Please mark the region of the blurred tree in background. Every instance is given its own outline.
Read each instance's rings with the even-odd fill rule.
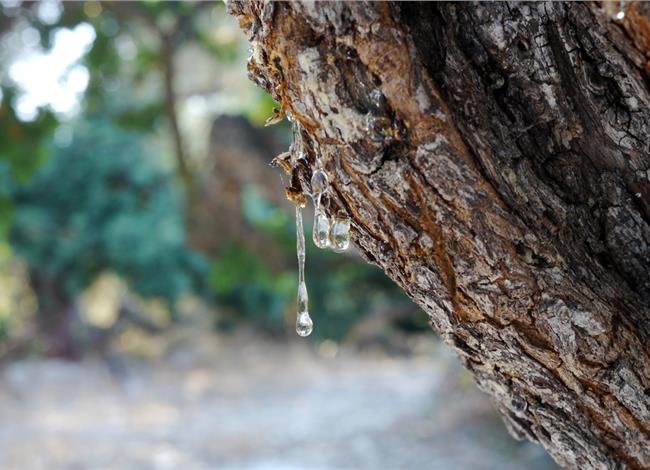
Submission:
[[[159,297],[167,301],[172,309],[179,294],[190,291],[200,292],[207,261],[187,247],[180,194],[173,184],[171,176],[152,155],[141,135],[120,129],[105,118],[90,118],[75,126],[69,146],[56,148],[51,157],[27,184],[18,184],[10,194],[16,207],[9,239],[16,253],[27,263],[30,281],[38,300],[41,331],[50,342],[47,352],[57,355],[75,355],[73,326],[76,297],[104,271],[114,271],[126,280],[132,289],[143,296]]]
[[[278,174],[268,168],[268,162],[289,145],[289,131],[285,123],[273,130],[260,128],[275,102],[246,79],[244,64],[248,45],[220,2],[63,2],[47,0],[40,2],[3,2],[0,8],[0,61],[7,66],[0,69],[0,281],[20,263],[25,267],[28,289],[34,293],[38,314],[31,316],[28,307],[17,308],[10,291],[0,287],[0,333],[9,338],[20,315],[35,319],[37,328],[24,330],[28,340],[37,334],[50,354],[71,356],[80,353],[80,297],[105,273],[116,273],[134,294],[165,301],[172,316],[180,295],[190,293],[214,313],[215,324],[227,330],[244,323],[276,336],[290,330],[295,316],[296,277],[295,238],[291,206],[284,198]],[[373,330],[424,328],[425,318],[414,316],[410,302],[380,271],[361,262],[353,255],[337,255],[308,247],[310,302],[317,321],[316,340],[362,337],[365,323]],[[147,312],[130,312],[130,321],[144,325]],[[368,314],[380,322],[362,320]]]

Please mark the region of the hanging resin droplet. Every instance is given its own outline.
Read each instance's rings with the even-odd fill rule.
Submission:
[[[350,220],[346,217],[336,217],[332,224],[330,234],[330,242],[333,249],[338,252],[345,251],[349,247],[350,239]]]
[[[306,286],[304,282],[299,284],[298,293],[298,312],[296,320],[296,331],[299,336],[304,337],[308,336],[313,330],[313,322],[308,312],[308,296]]]
[[[619,3],[619,11],[615,13],[611,16],[612,20],[617,22],[622,21],[625,17],[625,2],[626,1],[622,0]]]
[[[314,218],[314,222],[312,235],[314,244],[319,248],[324,249],[330,246],[330,221],[326,214],[319,208],[317,208]]]
[[[297,301],[298,307],[298,312],[296,322],[296,330],[297,334],[303,337],[307,336],[313,331],[313,322],[310,317],[308,311],[308,296],[304,276],[305,252],[305,241],[302,214],[302,208],[296,204],[296,225],[298,269],[298,297]]]
[[[313,172],[311,180],[311,191],[313,196],[322,195],[327,190],[328,184],[328,178],[326,173],[323,170],[319,169]]]
[[[311,319],[307,310],[307,305],[309,302],[309,298],[307,294],[307,287],[303,281],[298,286],[298,315],[296,318],[296,332],[300,336],[309,336],[314,328],[314,323]]]
[[[296,331],[299,336],[304,337],[308,336],[312,333],[313,329],[313,322],[311,318],[307,312],[302,312],[304,313],[299,313],[296,322]]]

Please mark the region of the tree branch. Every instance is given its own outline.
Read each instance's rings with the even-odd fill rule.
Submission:
[[[332,212],[343,211],[352,218],[355,242],[367,260],[377,264],[429,314],[433,328],[455,349],[482,389],[491,395],[513,435],[541,443],[559,463],[574,468],[650,468],[650,275],[649,176],[650,93],[638,48],[597,4],[551,2],[537,3],[282,3],[231,1],[228,6],[254,45],[249,73],[302,124],[305,147],[312,169],[318,153],[329,174],[334,194]],[[309,188],[311,167],[299,170],[305,187]]]

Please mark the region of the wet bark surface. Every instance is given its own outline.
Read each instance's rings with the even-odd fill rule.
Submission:
[[[479,386],[491,396],[513,435],[541,443],[562,466],[582,468],[649,468],[650,464],[650,146],[649,8],[639,3],[628,6],[626,18],[618,24],[610,20],[611,6],[588,3],[278,3],[231,1],[228,6],[252,42],[251,78],[273,95],[300,124],[308,162],[297,167],[306,192],[317,154],[331,177],[330,213],[343,212],[352,218],[355,243],[368,261],[377,264],[428,313],[433,328],[455,349]]]

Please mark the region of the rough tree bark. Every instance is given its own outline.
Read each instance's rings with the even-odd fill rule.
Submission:
[[[317,152],[331,177],[334,193],[329,210],[346,212],[352,219],[356,245],[369,262],[376,263],[426,311],[435,330],[455,349],[482,389],[490,394],[514,436],[540,442],[562,466],[580,468],[650,468],[650,139],[650,68],[647,54],[650,44],[650,5],[629,4],[625,20],[617,25],[608,16],[612,6],[588,3],[278,3],[246,0],[228,3],[254,47],[249,67],[252,78],[274,96],[302,125],[307,161],[295,167],[306,192]]]

